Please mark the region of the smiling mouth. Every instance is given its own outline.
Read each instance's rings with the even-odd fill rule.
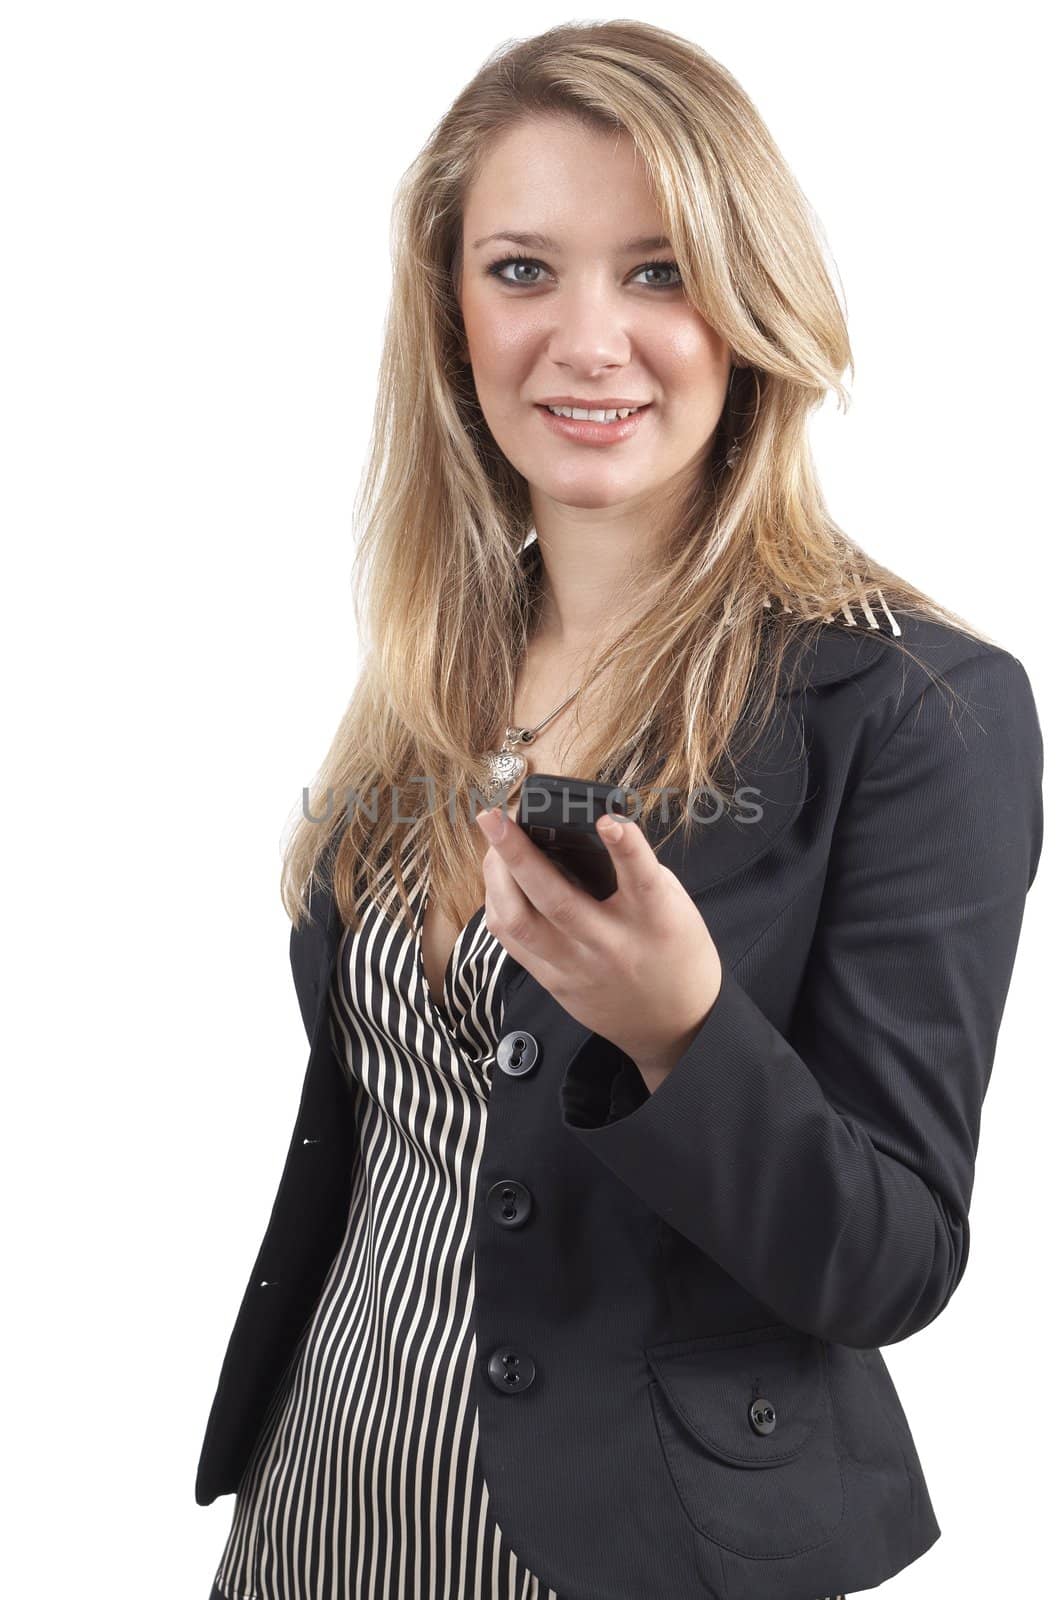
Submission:
[[[547,411],[553,416],[575,421],[589,422],[601,425],[610,425],[622,422],[649,408],[649,402],[636,407],[610,408],[587,408],[541,404],[538,408]]]

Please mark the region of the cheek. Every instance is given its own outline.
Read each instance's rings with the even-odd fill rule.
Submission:
[[[463,307],[463,318],[475,365],[484,374],[500,378],[517,367],[518,362],[530,351],[537,336],[536,319],[525,314],[527,309],[490,297],[482,297],[477,303],[471,295]]]
[[[702,389],[715,385],[723,386],[724,344],[719,335],[688,306],[671,307],[671,313],[654,332],[650,342],[650,352],[659,373],[672,390],[686,390],[701,393]]]
[[[726,360],[721,343],[698,317],[673,317],[663,342],[651,344],[651,360],[667,404],[668,441],[679,450],[696,449],[714,432],[726,401],[727,381]]]

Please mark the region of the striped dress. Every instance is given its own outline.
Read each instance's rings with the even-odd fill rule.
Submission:
[[[421,925],[429,880],[410,828],[404,867],[414,914],[414,932],[384,914],[397,902],[390,872],[382,907],[363,894],[357,901],[358,927],[342,935],[330,1001],[331,1038],[356,1094],[360,1155],[345,1234],[311,1318],[272,1401],[237,1493],[231,1529],[215,1576],[215,1593],[231,1600],[561,1600],[524,1567],[493,1518],[479,1460],[474,1368],[472,1211],[503,1005],[497,979],[507,951],[485,926],[482,905],[457,936],[439,1000],[430,995],[421,955]]]
[[[211,1600],[524,1600],[562,1600],[522,1563],[491,1514],[479,1457],[474,1372],[472,1212],[503,1005],[497,979],[507,951],[486,927],[481,906],[457,936],[439,999],[430,995],[422,961],[421,928],[429,878],[411,826],[405,840],[405,873],[414,915],[413,932],[384,914],[396,901],[390,873],[381,906],[362,893],[357,903],[359,926],[343,931],[329,1004],[331,1038],[356,1096],[360,1157],[344,1236],[312,1316],[276,1390],[237,1492],[232,1523],[214,1580]]]

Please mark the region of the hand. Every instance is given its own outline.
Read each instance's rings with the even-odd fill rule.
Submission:
[[[634,1061],[652,1091],[686,1050],[716,1000],[721,982],[721,961],[702,916],[675,874],[658,860],[642,829],[631,819],[601,818],[598,832],[614,862],[618,889],[603,902],[567,879],[517,824],[500,810],[481,810],[474,820],[492,842],[483,859],[485,924],[515,959],[580,1023],[607,1039]]]

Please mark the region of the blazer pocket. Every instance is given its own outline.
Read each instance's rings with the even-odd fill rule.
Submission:
[[[835,1437],[824,1342],[780,1324],[748,1331],[670,1343],[644,1348],[656,1380],[648,1385],[658,1435],[670,1474],[688,1519],[701,1534],[733,1552],[750,1558],[771,1559],[797,1555],[833,1538],[845,1512],[844,1479]]]

